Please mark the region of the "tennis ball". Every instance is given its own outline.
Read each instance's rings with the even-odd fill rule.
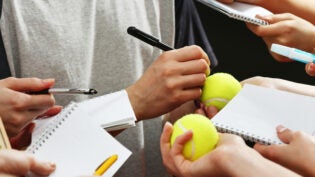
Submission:
[[[215,127],[212,123],[211,120],[204,116],[199,114],[188,114],[177,120],[174,125],[173,132],[171,136],[171,145],[173,145],[176,138],[184,133],[189,130],[192,130],[193,134],[193,135],[192,139],[187,142],[184,147],[183,152],[184,157],[189,160],[193,161],[197,159],[203,155],[209,152],[214,149],[218,141],[219,137],[217,131]]]
[[[203,87],[202,90],[202,94],[200,98],[200,101],[206,106],[210,106],[210,105],[214,106],[219,110],[223,108],[241,89],[242,87],[239,81],[236,79],[231,75],[227,73],[216,73],[207,77]]]

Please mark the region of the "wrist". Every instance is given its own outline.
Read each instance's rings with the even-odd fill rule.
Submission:
[[[138,121],[142,120],[143,110],[144,110],[142,104],[142,103],[144,99],[141,93],[139,93],[137,89],[132,85],[130,87],[126,88],[126,91],[128,95],[128,97],[132,107],[137,120]]]

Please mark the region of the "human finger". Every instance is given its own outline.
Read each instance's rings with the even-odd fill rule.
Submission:
[[[183,156],[183,152],[185,144],[193,137],[193,133],[192,130],[189,130],[180,135],[177,137],[176,138],[172,146],[171,151],[173,155],[175,163],[177,164],[181,164],[181,162],[185,161],[185,157]]]
[[[183,62],[195,59],[204,59],[210,66],[210,61],[207,55],[199,46],[194,45],[190,46],[189,46],[174,50],[168,52],[174,52],[177,59],[179,61]]]
[[[293,140],[293,133],[295,133],[291,130],[281,125],[280,125],[276,127],[277,134],[280,140],[285,143],[288,144]]]
[[[181,63],[181,65],[178,65],[178,68],[181,72],[182,70],[181,74],[186,75],[194,74],[199,73],[206,73],[209,69],[209,65],[204,59],[200,59],[198,60],[192,60],[185,62]]]
[[[170,141],[171,135],[173,131],[173,127],[171,123],[167,122],[166,122],[163,129],[160,139],[160,144],[161,150],[167,152],[170,148]]]
[[[219,111],[215,106],[208,106],[205,108],[206,110],[207,117],[211,118],[215,116]]]
[[[165,167],[166,167],[169,172],[173,174],[176,173],[176,167],[173,161],[173,159],[171,155],[171,151],[170,138],[173,131],[173,127],[171,123],[167,122],[166,122],[163,129],[160,139],[160,149],[162,156],[163,163]]]
[[[46,109],[51,107],[54,106],[55,102],[53,95],[49,94],[45,94],[41,95],[30,95],[23,100],[20,101],[22,101],[21,106],[26,107],[29,109]]]
[[[308,63],[307,65],[306,63],[305,69],[307,74],[313,77],[315,76],[315,64],[313,63]]]
[[[7,79],[6,80],[6,86],[9,88],[14,90],[23,92],[28,91],[40,91],[44,89],[49,88],[54,84],[55,80],[53,79],[44,79],[44,80],[37,78],[15,78],[11,77]]]
[[[49,176],[49,174],[51,174],[56,168],[56,164],[51,162],[45,162],[39,161],[35,159],[33,159],[31,165],[30,171],[32,171],[32,172],[41,176]]]

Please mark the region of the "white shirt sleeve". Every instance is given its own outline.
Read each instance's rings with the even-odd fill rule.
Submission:
[[[97,97],[84,101],[79,103],[79,109],[85,109],[94,121],[95,120],[97,123],[108,131],[120,129],[127,128],[135,125],[136,118],[126,90],[123,90]]]

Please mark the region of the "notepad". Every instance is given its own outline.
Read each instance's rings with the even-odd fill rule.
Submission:
[[[108,131],[123,129],[130,127],[135,126],[136,119],[126,91],[122,89],[122,91],[112,93],[97,97],[81,102],[79,104],[80,109],[84,109],[100,126],[104,128]]]
[[[219,132],[223,132],[235,134],[242,136],[244,139],[265,144],[282,144],[281,140],[277,137],[276,126],[282,125],[295,131],[300,130],[312,135],[315,136],[315,128],[314,124],[315,120],[315,97],[306,96],[284,91],[252,85],[245,85],[242,89],[217,115],[212,118],[213,123],[217,128]]]
[[[49,119],[51,120],[46,122],[33,132],[32,143],[26,150],[26,152],[31,153],[38,159],[48,161],[55,162],[57,166],[56,171],[49,176],[54,177],[75,177],[85,175],[93,175],[95,170],[104,160],[117,153],[118,158],[112,166],[107,170],[103,176],[113,176],[117,170],[121,167],[131,154],[129,150],[122,145],[102,128],[83,110],[78,107],[77,103],[70,103],[61,113]],[[34,174],[28,174],[28,176],[37,176]]]
[[[240,2],[235,2],[228,4],[222,3],[216,0],[196,0],[198,1],[221,13],[222,13],[232,18],[243,21],[259,25],[265,25],[269,24],[265,21],[257,18],[255,16],[259,14],[263,16],[272,14],[270,11],[262,7],[251,4],[244,3]]]

